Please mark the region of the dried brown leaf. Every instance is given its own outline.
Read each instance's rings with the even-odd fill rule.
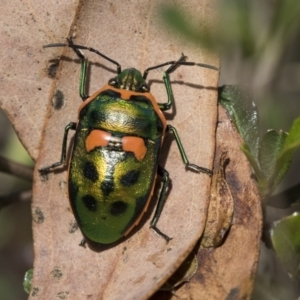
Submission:
[[[93,47],[119,61],[123,68],[132,67],[143,70],[147,67],[179,58],[182,52],[187,55],[189,60],[218,66],[218,59],[175,38],[163,28],[157,18],[158,5],[164,1],[83,1],[78,7],[78,2],[62,1],[58,3],[49,0],[45,9],[44,3],[12,2],[4,7],[7,14],[2,23],[11,22],[7,30],[3,29],[5,42],[9,49],[19,49],[18,53],[9,50],[2,58],[8,60],[3,64],[5,80],[2,91],[1,105],[8,114],[22,141],[33,158],[37,159],[39,142],[42,135],[42,146],[37,163],[37,168],[59,161],[64,127],[71,121],[76,121],[78,108],[81,102],[78,92],[80,67],[78,59],[71,49],[56,48],[42,49],[43,44],[62,42],[71,34],[76,43]],[[149,228],[155,200],[137,228],[130,236],[117,246],[98,252],[78,246],[83,236],[76,226],[67,197],[66,171],[50,173],[47,179],[41,177],[36,169],[32,208],[35,258],[31,299],[146,299],[159,287],[187,256],[203,231],[209,195],[210,178],[204,174],[196,174],[185,170],[175,143],[168,139],[161,156],[161,163],[170,173],[172,187],[158,227],[174,239],[167,244]],[[218,72],[197,67],[181,67],[171,75],[176,104],[168,119],[178,130],[190,161],[204,167],[211,168],[215,146],[215,130],[217,111],[217,90]],[[115,67],[94,55],[85,51],[91,62],[90,94],[102,86],[114,75]],[[162,79],[162,70],[155,70],[149,74],[152,92],[159,102],[166,102],[166,94]],[[211,5],[192,0],[183,5],[197,16],[209,15],[214,11]],[[63,54],[57,72],[51,72],[56,68],[54,64],[59,54]],[[47,99],[51,101],[44,129],[41,130],[46,113]],[[18,24],[23,28],[17,33],[13,32],[13,24]],[[48,75],[55,76],[54,85]],[[10,18],[13,13],[18,21]]]
[[[234,209],[234,201],[229,187],[226,180],[225,170],[229,160],[226,152],[222,152],[219,159],[219,163],[217,164],[218,159],[219,158],[215,157],[215,165],[218,165],[214,169],[214,173],[212,177],[211,190],[211,194],[209,202],[209,206],[205,228],[203,235],[201,239],[201,246],[208,248],[212,247],[216,247],[220,246],[223,242],[224,238],[231,226]]]
[[[56,50],[51,53],[44,51],[42,46],[50,40],[59,40],[69,35],[70,27],[79,1],[58,1],[51,0],[46,2],[35,0],[29,2],[25,1],[12,0],[1,2],[0,35],[0,54],[1,60],[0,69],[0,87],[1,91],[0,102],[1,109],[5,111],[18,135],[18,136],[32,158],[36,161],[39,151],[39,145],[43,131],[42,130],[48,105],[49,96],[51,92],[53,80],[48,74],[50,65],[50,58],[54,58],[60,51]]]
[[[199,266],[197,272],[189,282],[185,284],[179,289],[175,291],[175,296],[172,297],[171,293],[161,292],[154,295],[153,299],[219,299],[250,299],[253,287],[259,254],[262,223],[262,217],[261,204],[256,184],[252,176],[252,172],[248,162],[245,156],[240,149],[242,141],[234,126],[231,122],[223,108],[219,105],[219,112],[217,132],[217,144],[216,159],[215,163],[218,164],[220,154],[226,152],[230,161],[226,168],[226,180],[232,194],[234,201],[234,209],[233,222],[225,241],[220,247],[214,248],[209,248],[200,247],[197,256]]]

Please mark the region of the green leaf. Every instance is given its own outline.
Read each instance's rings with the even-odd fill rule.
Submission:
[[[280,159],[288,153],[291,152],[293,153],[300,145],[300,117],[294,121],[292,126],[286,139],[285,142],[283,149],[280,155]]]
[[[23,287],[26,293],[30,294],[31,290],[32,279],[33,275],[33,269],[30,269],[25,273],[23,283]]]
[[[299,281],[300,277],[300,271],[299,267],[300,261],[300,236],[299,232],[300,224],[300,213],[295,213],[274,223],[274,227],[271,231],[271,238],[275,252],[281,261],[285,269],[291,276],[296,277]]]
[[[290,157],[285,157],[285,160],[278,161],[279,156],[283,148],[288,134],[281,130],[276,130],[272,129],[267,132],[263,137],[260,144],[259,153],[259,162],[261,170],[268,184],[260,191],[263,196],[269,195],[276,187],[284,176],[290,165]]]
[[[265,180],[264,174],[261,172],[260,167],[257,162],[253,155],[252,154],[249,148],[248,144],[244,143],[241,147],[242,152],[243,151],[251,165],[253,169],[256,176],[258,182],[264,182]]]
[[[226,85],[219,88],[219,100],[222,105],[227,111],[231,117],[234,122],[236,127],[248,148],[253,157],[257,162],[258,155],[259,135],[258,128],[259,124],[258,119],[258,112],[255,103],[251,99],[250,95],[237,86],[230,85]]]
[[[287,137],[287,133],[283,131],[271,129],[267,131],[267,132],[263,137],[260,143],[259,154],[259,160],[262,172],[268,180],[272,177],[275,169],[275,165],[280,152],[282,151],[286,137]]]
[[[294,121],[294,122],[286,138],[282,149],[278,156],[276,163],[275,170],[273,175],[270,181],[271,187],[270,185],[271,190],[274,190],[281,180],[286,173],[291,163],[294,152],[300,147],[300,117]]]

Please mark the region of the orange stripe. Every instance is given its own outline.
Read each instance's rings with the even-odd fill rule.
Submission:
[[[135,157],[138,161],[142,161],[147,151],[144,141],[142,138],[133,136],[124,136],[122,139],[122,147],[125,152],[133,152],[135,156]]]
[[[98,147],[106,147],[108,144],[111,138],[111,134],[105,131],[99,130],[93,130],[88,136],[86,139],[85,143],[86,149],[89,152]]]

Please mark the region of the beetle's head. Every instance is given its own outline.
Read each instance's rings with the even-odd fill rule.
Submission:
[[[138,70],[134,68],[129,68],[131,69],[126,69],[124,70],[119,74],[115,77],[109,80],[108,84],[116,88],[128,90],[138,92],[149,92],[150,88],[149,87],[146,83],[142,75]]]

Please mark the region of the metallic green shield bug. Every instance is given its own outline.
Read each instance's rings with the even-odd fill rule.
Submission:
[[[59,162],[40,169],[41,173],[48,172],[52,169],[65,163],[66,159],[67,138],[69,130],[76,130],[71,158],[69,165],[69,174],[68,181],[70,202],[77,222],[86,240],[99,244],[111,244],[126,236],[140,220],[148,205],[153,192],[156,174],[162,177],[163,184],[159,197],[155,213],[150,226],[168,242],[170,238],[156,227],[164,205],[169,182],[169,174],[165,169],[158,165],[158,156],[166,132],[173,133],[183,161],[187,168],[197,172],[203,172],[211,176],[211,171],[205,168],[190,164],[175,128],[167,124],[163,112],[171,108],[173,103],[173,95],[169,75],[173,71],[180,65],[196,65],[217,70],[217,68],[208,65],[185,61],[183,54],[178,61],[170,61],[146,69],[143,74],[134,68],[122,70],[120,64],[95,49],[75,44],[69,39],[67,44],[51,44],[43,47],[59,47],[68,46],[72,48],[81,60],[80,98],[84,101],[79,108],[79,119],[77,123],[71,122],[66,126],[63,140],[61,158]],[[117,76],[109,80],[108,84],[97,91],[91,96],[86,96],[86,91],[88,61],[80,50],[85,49],[95,53],[117,66]],[[163,75],[168,99],[167,103],[157,103],[145,81],[149,71],[167,65],[171,65]]]

